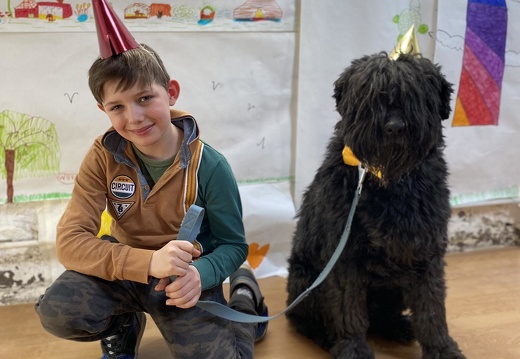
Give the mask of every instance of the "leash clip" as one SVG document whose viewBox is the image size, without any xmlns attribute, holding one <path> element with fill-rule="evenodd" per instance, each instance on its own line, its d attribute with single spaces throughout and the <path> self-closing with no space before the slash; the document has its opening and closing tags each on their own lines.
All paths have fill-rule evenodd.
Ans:
<svg viewBox="0 0 520 359">
<path fill-rule="evenodd" d="M 360 162 L 358 165 L 359 177 L 358 187 L 357 188 L 358 194 L 361 194 L 363 182 L 365 178 L 367 170 L 367 169 L 362 166 Z"/>
</svg>

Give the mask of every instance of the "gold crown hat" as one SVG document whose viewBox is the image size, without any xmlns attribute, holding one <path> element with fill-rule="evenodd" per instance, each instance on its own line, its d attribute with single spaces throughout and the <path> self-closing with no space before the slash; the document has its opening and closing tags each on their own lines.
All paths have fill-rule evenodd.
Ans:
<svg viewBox="0 0 520 359">
<path fill-rule="evenodd" d="M 140 46 L 127 29 L 111 7 L 107 3 L 105 0 L 92 0 L 97 33 L 100 51 L 100 58 L 105 59 L 132 49 L 138 48 Z"/>
<path fill-rule="evenodd" d="M 420 50 L 417 39 L 415 31 L 415 27 L 413 24 L 409 29 L 403 36 L 399 42 L 389 54 L 388 56 L 390 59 L 395 61 L 402 54 L 420 54 Z"/>
</svg>

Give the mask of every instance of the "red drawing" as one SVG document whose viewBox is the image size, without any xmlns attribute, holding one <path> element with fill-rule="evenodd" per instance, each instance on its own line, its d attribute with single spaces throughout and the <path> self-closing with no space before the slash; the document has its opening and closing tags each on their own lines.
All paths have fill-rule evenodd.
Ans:
<svg viewBox="0 0 520 359">
<path fill-rule="evenodd" d="M 55 2 L 36 2 L 33 0 L 23 0 L 15 9 L 15 18 L 37 18 L 51 21 L 65 19 L 71 17 L 74 13 L 70 4 L 63 3 L 63 0 Z"/>
</svg>

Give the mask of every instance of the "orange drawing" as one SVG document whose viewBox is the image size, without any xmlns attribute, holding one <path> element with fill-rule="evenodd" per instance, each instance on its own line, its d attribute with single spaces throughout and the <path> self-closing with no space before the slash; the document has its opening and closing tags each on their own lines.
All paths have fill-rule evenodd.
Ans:
<svg viewBox="0 0 520 359">
<path fill-rule="evenodd" d="M 151 17 L 155 16 L 158 18 L 162 18 L 162 16 L 166 16 L 171 17 L 171 5 L 167 4 L 156 3 L 152 3 L 150 6 L 149 11 L 149 16 Z"/>
<path fill-rule="evenodd" d="M 261 247 L 260 247 L 258 243 L 251 243 L 249 247 L 249 253 L 247 259 L 248 262 L 250 266 L 254 269 L 258 268 L 262 262 L 266 255 L 269 250 L 270 244 L 267 244 Z"/>
<path fill-rule="evenodd" d="M 149 13 L 150 9 L 149 6 L 143 3 L 134 3 L 124 9 L 124 18 L 127 19 L 145 19 L 149 18 Z"/>
</svg>

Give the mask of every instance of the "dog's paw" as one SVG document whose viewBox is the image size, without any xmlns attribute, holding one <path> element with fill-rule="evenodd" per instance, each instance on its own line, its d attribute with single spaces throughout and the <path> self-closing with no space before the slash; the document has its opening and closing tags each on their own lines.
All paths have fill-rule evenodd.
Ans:
<svg viewBox="0 0 520 359">
<path fill-rule="evenodd" d="M 423 359 L 467 359 L 454 342 L 453 345 L 444 348 L 438 349 L 440 348 L 431 348 L 427 349 L 423 348 Z"/>
<path fill-rule="evenodd" d="M 343 339 L 336 343 L 332 348 L 330 352 L 331 358 L 336 359 L 374 359 L 374 355 L 366 340 L 361 338 L 351 338 L 349 339 Z"/>
</svg>

